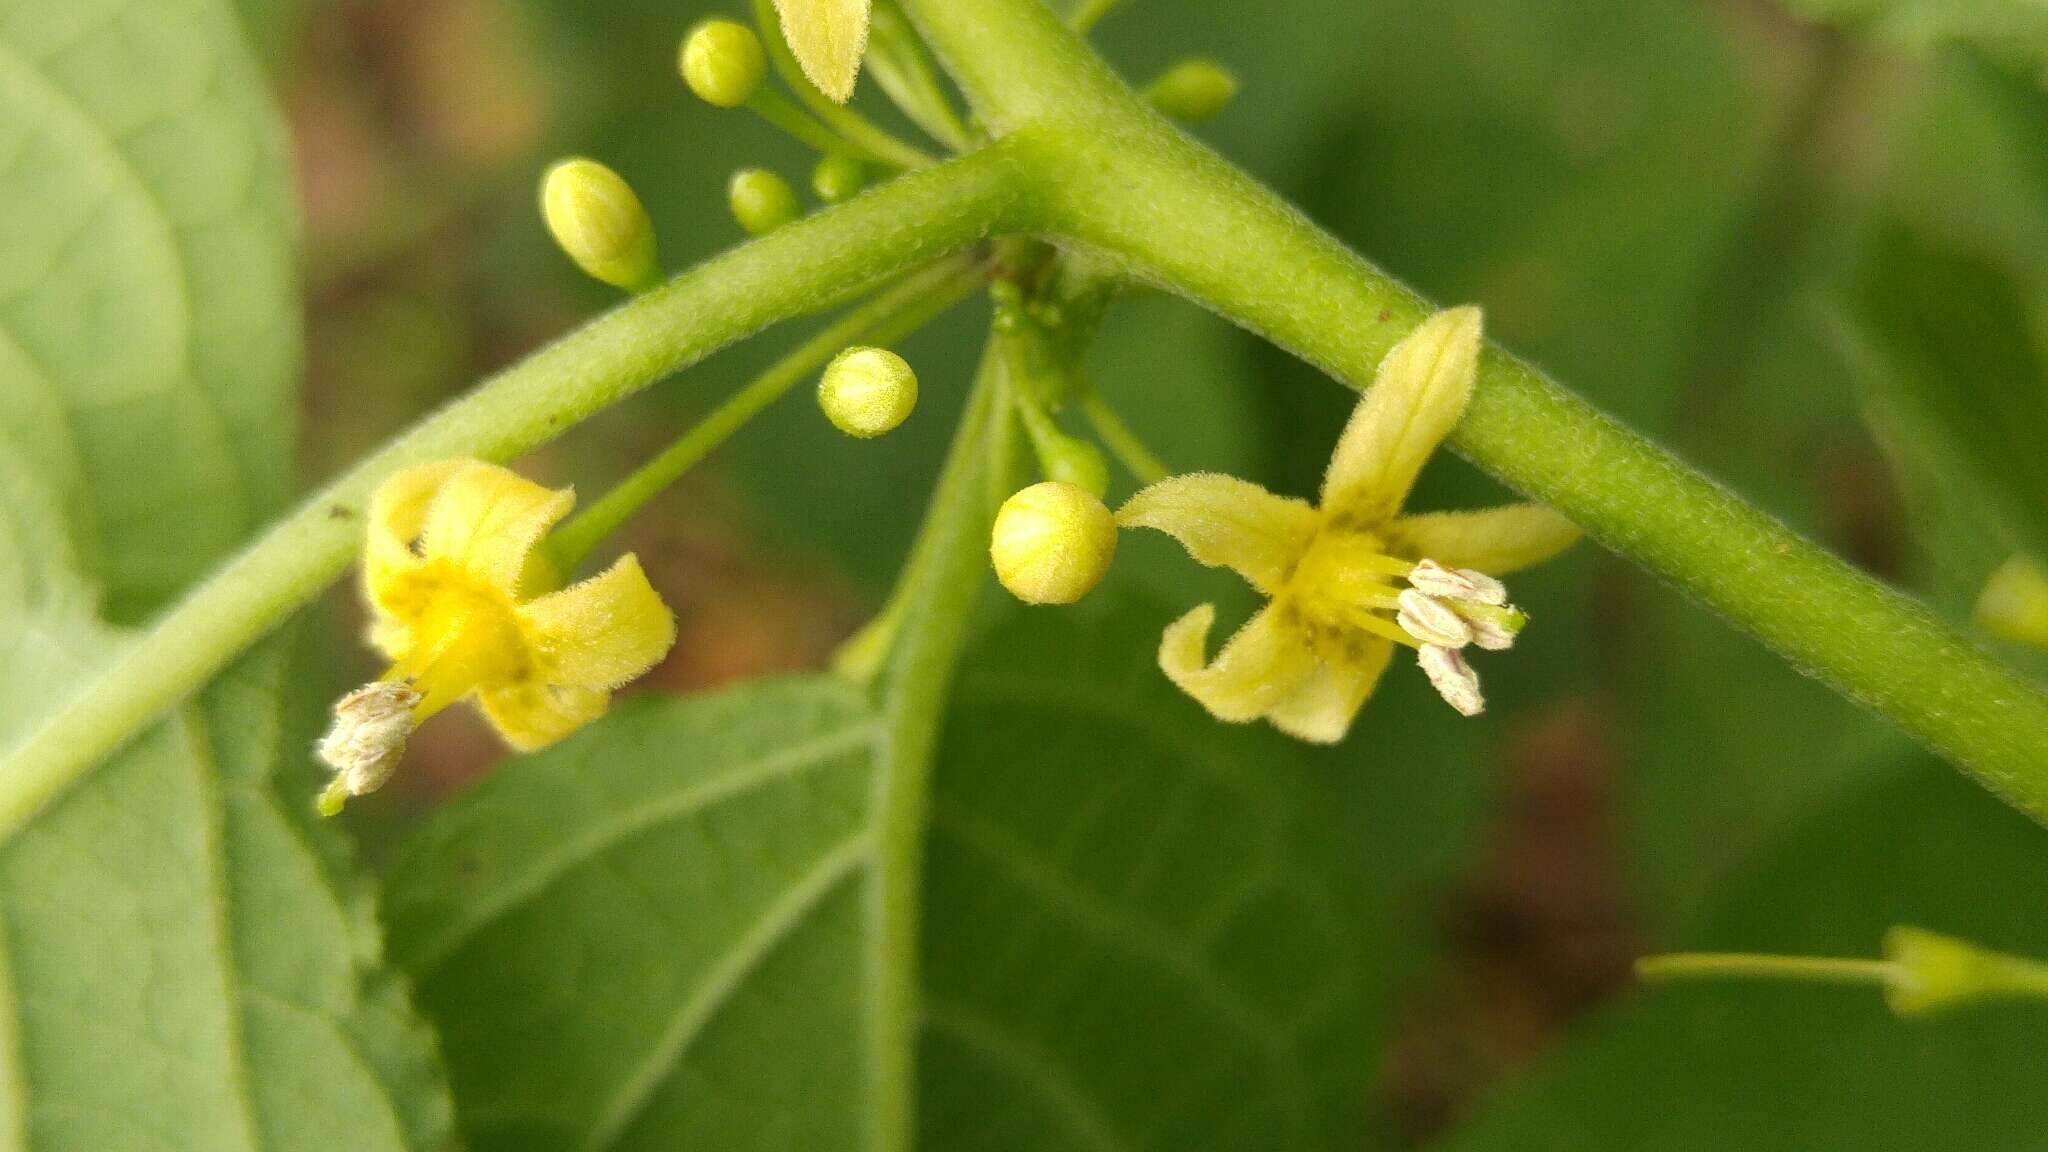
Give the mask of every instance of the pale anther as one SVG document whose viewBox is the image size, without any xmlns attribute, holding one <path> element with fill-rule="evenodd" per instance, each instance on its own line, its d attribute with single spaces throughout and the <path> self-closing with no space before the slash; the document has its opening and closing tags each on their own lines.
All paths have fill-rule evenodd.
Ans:
<svg viewBox="0 0 2048 1152">
<path fill-rule="evenodd" d="M 1418 651 L 1418 663 L 1442 698 L 1463 716 L 1471 717 L 1479 714 L 1485 709 L 1478 676 L 1457 650 L 1437 645 L 1425 645 Z"/>
<path fill-rule="evenodd" d="M 1450 604 L 1411 588 L 1400 593 L 1397 599 L 1399 609 L 1395 623 L 1423 644 L 1457 649 L 1473 641 L 1471 625 Z"/>
<path fill-rule="evenodd" d="M 1447 569 L 1431 559 L 1419 560 L 1407 576 L 1408 583 L 1419 592 L 1434 597 L 1454 599 L 1477 599 L 1480 588 L 1465 571 Z"/>
<path fill-rule="evenodd" d="M 342 786 L 351 795 L 363 795 L 374 791 L 390 778 L 401 760 L 410 735 L 416 726 L 413 710 L 420 702 L 420 694 L 407 684 L 395 681 L 378 681 L 344 695 L 334 706 L 334 722 L 317 749 L 320 759 L 335 770 Z"/>
</svg>

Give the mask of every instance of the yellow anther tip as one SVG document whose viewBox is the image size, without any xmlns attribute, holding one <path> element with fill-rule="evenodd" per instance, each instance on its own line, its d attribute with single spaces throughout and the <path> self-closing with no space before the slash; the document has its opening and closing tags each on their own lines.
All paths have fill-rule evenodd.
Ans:
<svg viewBox="0 0 2048 1152">
<path fill-rule="evenodd" d="M 990 553 L 998 579 L 1013 595 L 1030 604 L 1069 604 L 1079 600 L 1101 582 L 1113 559 L 1117 541 L 1115 520 L 1099 498 L 1076 485 L 1060 481 L 1046 481 L 1024 488 L 1007 499 L 997 514 L 992 531 Z"/>
</svg>

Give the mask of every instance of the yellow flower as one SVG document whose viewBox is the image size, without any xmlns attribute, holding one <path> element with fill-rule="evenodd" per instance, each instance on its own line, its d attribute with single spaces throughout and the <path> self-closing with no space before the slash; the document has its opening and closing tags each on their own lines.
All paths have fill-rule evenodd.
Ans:
<svg viewBox="0 0 2048 1152">
<path fill-rule="evenodd" d="M 1472 390 L 1481 343 L 1480 311 L 1462 307 L 1433 315 L 1388 354 L 1340 438 L 1324 479 L 1320 508 L 1211 472 L 1171 478 L 1137 493 L 1116 515 L 1120 526 L 1155 528 L 1176 537 L 1199 563 L 1232 568 L 1271 600 L 1208 662 L 1204 658 L 1215 607 L 1200 605 L 1166 628 L 1158 658 L 1164 673 L 1221 720 L 1242 723 L 1262 718 L 1297 738 L 1326 744 L 1341 740 L 1399 644 L 1417 649 L 1419 663 L 1446 700 L 1468 716 L 1482 707 L 1477 678 L 1463 658 L 1465 647 L 1508 648 L 1527 618 L 1506 601 L 1505 589 L 1491 576 L 1542 562 L 1569 546 L 1578 532 L 1564 517 L 1541 505 L 1521 504 L 1474 512 L 1400 515 L 1406 498 L 1426 459 L 1461 418 Z"/>
<path fill-rule="evenodd" d="M 563 589 L 535 546 L 574 503 L 571 491 L 546 489 L 503 468 L 473 460 L 453 460 L 406 469 L 388 479 L 371 500 L 362 585 L 374 615 L 368 639 L 394 663 L 377 684 L 344 698 L 320 754 L 338 771 L 322 808 L 338 809 L 342 797 L 372 791 L 391 775 L 411 729 L 445 707 L 471 697 L 493 727 L 514 748 L 527 752 L 552 743 L 606 712 L 611 690 L 654 667 L 674 642 L 674 619 L 631 554 L 593 578 Z"/>
</svg>

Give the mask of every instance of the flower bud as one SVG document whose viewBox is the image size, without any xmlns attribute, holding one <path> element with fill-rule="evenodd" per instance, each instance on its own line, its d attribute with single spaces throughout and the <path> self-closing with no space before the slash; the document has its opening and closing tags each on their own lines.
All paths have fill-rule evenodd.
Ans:
<svg viewBox="0 0 2048 1152">
<path fill-rule="evenodd" d="M 782 177 L 766 169 L 742 169 L 733 175 L 728 188 L 729 207 L 736 220 L 748 234 L 758 236 L 767 234 L 795 220 L 801 214 L 795 191 Z"/>
<path fill-rule="evenodd" d="M 1107 492 L 1109 475 L 1107 463 L 1102 453 L 1093 443 L 1062 435 L 1041 448 L 1041 462 L 1049 479 L 1073 485 L 1100 499 Z"/>
<path fill-rule="evenodd" d="M 852 157 L 841 154 L 832 154 L 820 160 L 813 172 L 812 179 L 813 190 L 820 200 L 828 204 L 837 204 L 853 198 L 862 190 L 866 181 L 866 174 L 860 162 Z"/>
<path fill-rule="evenodd" d="M 2013 642 L 2048 648 L 2048 572 L 2026 557 L 2019 557 L 2006 562 L 1989 579 L 1976 605 L 1975 614 L 1979 625 L 1996 636 Z"/>
<path fill-rule="evenodd" d="M 1213 118 L 1224 110 L 1238 90 L 1238 80 L 1216 61 L 1196 58 L 1179 62 L 1155 79 L 1145 90 L 1145 98 L 1165 115 L 1188 123 L 1199 123 Z"/>
<path fill-rule="evenodd" d="M 913 411 L 918 397 L 918 383 L 914 370 L 902 357 L 883 348 L 853 347 L 843 351 L 828 364 L 818 384 L 819 405 L 836 428 L 854 437 L 869 438 L 880 436 L 899 426 Z"/>
<path fill-rule="evenodd" d="M 684 40 L 679 57 L 679 70 L 691 91 L 707 103 L 724 108 L 738 107 L 747 103 L 761 87 L 766 73 L 766 58 L 760 39 L 752 28 L 730 19 L 714 19 L 698 24 Z"/>
<path fill-rule="evenodd" d="M 1115 553 L 1117 538 L 1115 520 L 1099 498 L 1074 484 L 1047 480 L 1022 489 L 1004 502 L 994 521 L 990 550 L 991 560 L 1001 584 L 1021 600 L 1033 604 L 1070 604 L 1085 596 L 1106 574 Z"/>
<path fill-rule="evenodd" d="M 625 180 L 606 166 L 590 159 L 574 158 L 551 166 L 543 180 L 541 202 L 545 222 L 556 243 L 584 272 L 598 280 L 633 292 L 650 286 L 658 274 L 654 231 L 641 203 Z"/>
<path fill-rule="evenodd" d="M 1936 1013 L 1978 1001 L 2014 997 L 2048 998 L 2048 965 L 1986 949 L 1972 943 L 1916 927 L 1900 925 L 1889 929 L 1884 940 L 1884 955 L 1895 971 L 1884 987 L 1887 1004 L 1898 1016 L 1909 1017 Z"/>
</svg>

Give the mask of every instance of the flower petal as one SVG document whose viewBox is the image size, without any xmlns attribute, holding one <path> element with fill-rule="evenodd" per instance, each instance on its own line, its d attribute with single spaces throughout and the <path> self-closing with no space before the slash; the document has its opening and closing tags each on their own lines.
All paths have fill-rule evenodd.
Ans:
<svg viewBox="0 0 2048 1152">
<path fill-rule="evenodd" d="M 392 474 L 375 491 L 369 505 L 363 574 L 365 594 L 374 607 L 397 614 L 407 599 L 404 579 L 424 563 L 412 546 L 423 530 L 429 505 L 450 478 L 468 462 L 460 460 L 449 460 L 411 467 Z"/>
<path fill-rule="evenodd" d="M 1442 311 L 1428 318 L 1389 352 L 1380 365 L 1372 390 L 1359 402 L 1334 451 L 1322 491 L 1321 507 L 1338 527 L 1370 528 L 1397 513 L 1425 462 L 1462 416 L 1472 390 L 1481 345 L 1482 313 L 1473 306 Z"/>
<path fill-rule="evenodd" d="M 1360 709 L 1371 695 L 1394 652 L 1393 643 L 1374 636 L 1365 641 L 1359 660 L 1322 661 L 1312 676 L 1268 711 L 1266 719 L 1282 732 L 1311 743 L 1333 744 L 1342 740 Z"/>
<path fill-rule="evenodd" d="M 852 96 L 865 50 L 871 15 L 871 0 L 775 0 L 781 28 L 786 41 L 809 81 L 836 103 L 845 104 Z"/>
<path fill-rule="evenodd" d="M 646 672 L 661 660 L 675 641 L 675 618 L 650 584 L 635 556 L 628 554 L 595 577 L 531 601 L 518 610 L 549 683 L 601 690 L 612 689 Z"/>
<path fill-rule="evenodd" d="M 1387 542 L 1396 552 L 1418 559 L 1429 558 L 1446 567 L 1471 569 L 1498 576 L 1536 565 L 1559 554 L 1579 538 L 1579 528 L 1545 504 L 1523 503 L 1476 511 L 1421 514 L 1397 519 L 1387 528 Z"/>
<path fill-rule="evenodd" d="M 428 506 L 420 538 L 420 550 L 428 559 L 447 559 L 468 571 L 480 581 L 509 595 L 515 594 L 528 553 L 545 532 L 573 507 L 572 491 L 547 489 L 503 467 L 467 460 L 450 475 Z"/>
<path fill-rule="evenodd" d="M 1194 559 L 1207 566 L 1228 566 L 1268 595 L 1276 592 L 1312 540 L 1318 524 L 1317 513 L 1306 502 L 1276 495 L 1255 484 L 1219 473 L 1196 473 L 1167 479 L 1143 489 L 1123 505 L 1116 517 L 1119 527 L 1149 527 L 1179 539 Z"/>
<path fill-rule="evenodd" d="M 1228 642 L 1213 662 L 1205 664 L 1206 637 L 1215 620 L 1214 606 L 1205 604 L 1192 610 L 1165 629 L 1159 652 L 1159 664 L 1168 677 L 1220 720 L 1244 723 L 1264 715 L 1274 704 L 1296 690 L 1315 670 L 1315 658 L 1295 630 L 1284 623 L 1284 609 L 1272 604 L 1259 612 Z"/>
<path fill-rule="evenodd" d="M 598 690 L 550 685 L 531 681 L 516 685 L 495 687 L 479 692 L 478 705 L 488 721 L 508 744 L 520 752 L 531 752 L 551 744 L 606 713 L 610 694 Z"/>
</svg>

